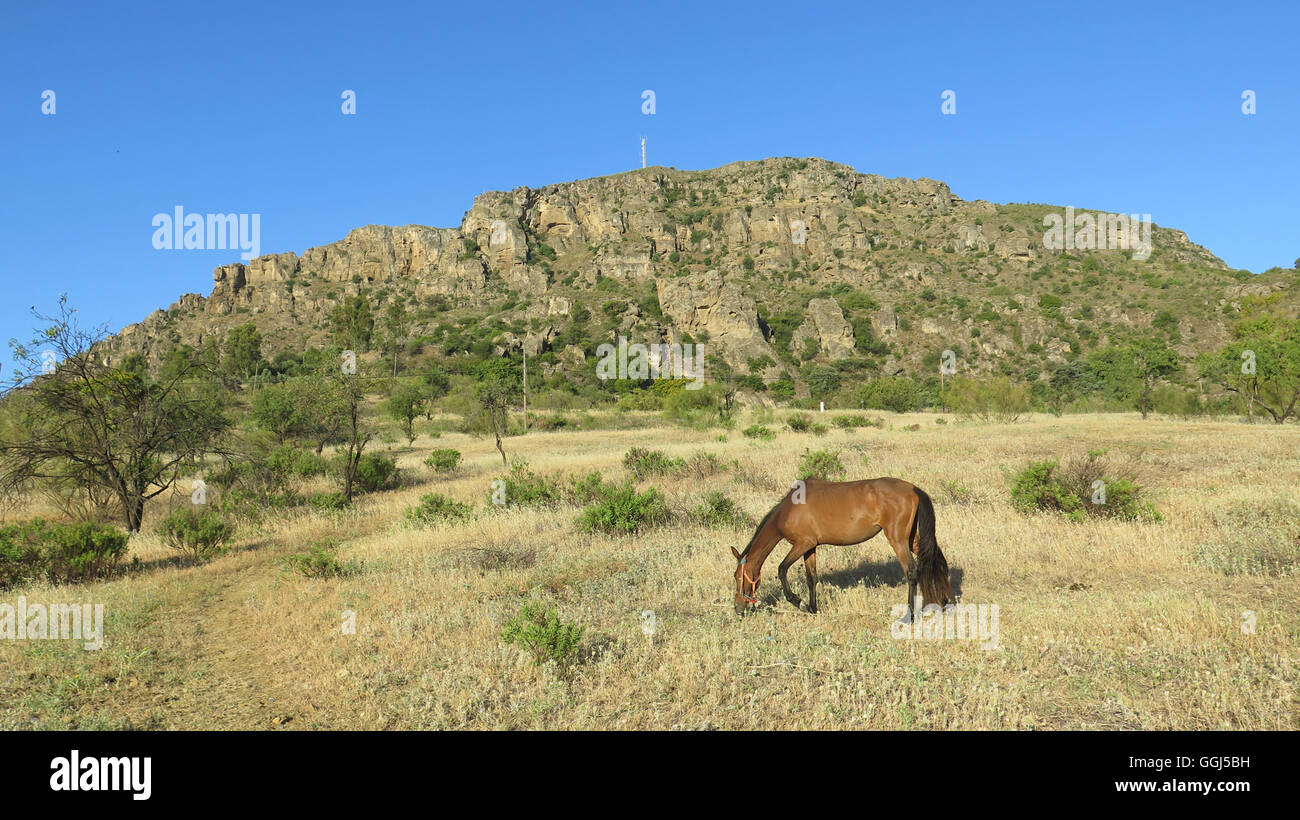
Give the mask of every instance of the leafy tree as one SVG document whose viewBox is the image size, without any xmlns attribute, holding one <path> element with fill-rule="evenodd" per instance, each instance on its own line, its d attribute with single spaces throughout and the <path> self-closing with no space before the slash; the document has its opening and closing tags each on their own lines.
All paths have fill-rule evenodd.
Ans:
<svg viewBox="0 0 1300 820">
<path fill-rule="evenodd" d="M 336 374 L 330 378 L 340 399 L 340 408 L 342 412 L 342 432 L 346 449 L 343 454 L 343 495 L 347 502 L 351 502 L 356 490 L 363 452 L 365 447 L 373 437 L 373 433 L 363 428 L 362 404 L 364 400 L 364 392 L 362 383 L 356 375 Z"/>
<path fill-rule="evenodd" d="M 368 294 L 364 291 L 345 298 L 333 310 L 330 316 L 335 342 L 343 348 L 363 352 L 370 350 L 375 322 Z"/>
<path fill-rule="evenodd" d="M 1229 392 L 1242 396 L 1247 402 L 1249 416 L 1254 421 L 1254 407 L 1259 406 L 1272 417 L 1275 423 L 1281 424 L 1294 415 L 1300 398 L 1300 320 L 1286 320 L 1272 315 L 1262 315 L 1242 320 L 1233 327 L 1233 339 L 1217 352 L 1202 356 L 1199 362 L 1201 375 Z"/>
<path fill-rule="evenodd" d="M 398 370 L 398 361 L 400 349 L 410 335 L 412 320 L 403 299 L 399 298 L 386 307 L 383 322 L 386 343 L 391 352 L 393 363 L 392 376 L 396 377 Z"/>
<path fill-rule="evenodd" d="M 1151 393 L 1159 381 L 1172 375 L 1180 369 L 1181 364 L 1178 355 L 1161 340 L 1148 338 L 1135 340 L 1129 344 L 1129 350 L 1133 358 L 1135 374 L 1141 382 L 1141 388 L 1138 398 L 1138 406 L 1144 420 L 1148 416 L 1151 406 Z"/>
<path fill-rule="evenodd" d="M 829 399 L 837 393 L 841 386 L 841 378 L 839 373 L 833 366 L 814 364 L 805 367 L 803 375 L 814 398 Z"/>
<path fill-rule="evenodd" d="M 230 329 L 227 334 L 224 362 L 227 372 L 237 378 L 246 378 L 257 373 L 264 363 L 261 352 L 262 337 L 255 324 L 248 323 Z"/>
<path fill-rule="evenodd" d="M 435 401 L 447 395 L 450 391 L 450 380 L 447 371 L 439 365 L 435 364 L 430 366 L 423 376 L 426 395 L 430 401 Z"/>
<path fill-rule="evenodd" d="M 425 412 L 428 401 L 428 396 L 419 384 L 407 382 L 396 385 L 385 404 L 385 409 L 389 416 L 400 422 L 409 443 L 413 443 L 416 437 L 414 431 L 414 420 Z"/>
</svg>

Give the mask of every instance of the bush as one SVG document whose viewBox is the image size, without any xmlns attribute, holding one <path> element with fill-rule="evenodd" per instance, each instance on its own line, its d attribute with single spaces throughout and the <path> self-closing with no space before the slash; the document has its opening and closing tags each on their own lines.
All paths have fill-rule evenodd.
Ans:
<svg viewBox="0 0 1300 820">
<path fill-rule="evenodd" d="M 804 452 L 798 470 L 797 478 L 801 480 L 812 478 L 837 481 L 844 478 L 846 471 L 836 452 L 828 450 Z"/>
<path fill-rule="evenodd" d="M 686 462 L 680 458 L 671 458 L 661 451 L 637 447 L 626 452 L 623 461 L 624 466 L 639 480 L 650 476 L 671 474 L 683 470 L 686 466 Z"/>
<path fill-rule="evenodd" d="M 720 386 L 716 384 L 707 384 L 699 389 L 680 389 L 669 394 L 663 401 L 663 410 L 665 417 L 678 423 L 702 429 L 719 424 L 725 424 L 727 413 Z"/>
<path fill-rule="evenodd" d="M 450 472 L 456 470 L 461 458 L 461 453 L 453 448 L 434 449 L 430 456 L 423 462 L 436 472 Z"/>
<path fill-rule="evenodd" d="M 349 500 L 340 492 L 328 492 L 314 494 L 308 498 L 308 503 L 317 510 L 324 511 L 337 511 L 345 509 L 349 506 Z"/>
<path fill-rule="evenodd" d="M 972 491 L 967 487 L 955 480 L 941 480 L 939 483 L 941 491 L 948 502 L 955 504 L 965 505 L 973 502 L 974 498 Z"/>
<path fill-rule="evenodd" d="M 1160 521 L 1163 517 L 1145 497 L 1146 492 L 1131 474 L 1116 478 L 1107 477 L 1101 451 L 1092 451 L 1082 458 L 1075 458 L 1062 467 L 1055 459 L 1033 462 L 1011 477 L 1011 499 L 1013 507 L 1026 514 L 1041 510 L 1057 511 L 1076 521 L 1082 521 L 1086 516 L 1111 517 L 1126 520 Z"/>
<path fill-rule="evenodd" d="M 362 492 L 376 492 L 396 484 L 398 470 L 394 459 L 377 453 L 368 453 L 362 455 L 357 465 L 357 472 L 355 478 L 356 486 Z"/>
<path fill-rule="evenodd" d="M 544 506 L 554 506 L 561 501 L 562 493 L 557 480 L 537 474 L 529 468 L 527 462 L 521 459 L 514 463 L 508 476 L 500 477 L 496 480 L 503 482 L 505 506 L 510 507 Z M 493 504 L 497 489 L 490 490 L 489 504 Z"/>
<path fill-rule="evenodd" d="M 562 622 L 554 608 L 543 610 L 540 603 L 530 602 L 523 605 L 520 611 L 505 624 L 500 637 L 504 643 L 517 645 L 532 654 L 535 664 L 539 665 L 552 660 L 561 666 L 566 666 L 576 658 L 581 638 L 584 631 L 583 627 Z"/>
<path fill-rule="evenodd" d="M 37 519 L 31 522 L 0 527 L 0 589 L 31 581 L 62 583 L 81 581 L 106 576 L 125 552 L 128 538 L 126 533 L 109 526 L 91 523 L 73 525 L 52 523 Z"/>
<path fill-rule="evenodd" d="M 796 414 L 787 421 L 787 425 L 795 432 L 807 432 L 812 424 L 811 419 L 805 414 Z"/>
<path fill-rule="evenodd" d="M 697 479 L 707 478 L 722 472 L 726 472 L 728 468 L 716 455 L 699 449 L 688 459 L 682 472 L 689 477 Z"/>
<path fill-rule="evenodd" d="M 235 528 L 213 509 L 191 505 L 176 510 L 167 516 L 160 526 L 159 533 L 168 545 L 200 561 L 207 561 L 225 552 L 227 543 L 234 537 Z"/>
<path fill-rule="evenodd" d="M 351 562 L 345 564 L 339 561 L 335 554 L 337 547 L 330 543 L 325 542 L 312 545 L 308 553 L 291 555 L 288 560 L 288 566 L 303 576 L 320 578 L 333 577 L 341 577 L 355 574 L 360 571 L 360 566 Z"/>
<path fill-rule="evenodd" d="M 662 494 L 654 488 L 639 494 L 631 484 L 609 488 L 598 501 L 584 510 L 578 522 L 584 532 L 602 532 L 614 534 L 625 534 L 664 524 L 669 520 L 669 512 Z"/>
<path fill-rule="evenodd" d="M 428 494 L 421 497 L 419 504 L 406 510 L 404 515 L 408 520 L 421 525 L 426 525 L 446 521 L 454 521 L 468 519 L 471 511 L 469 505 L 455 501 L 441 494 Z"/>
<path fill-rule="evenodd" d="M 702 503 L 692 511 L 692 518 L 704 525 L 710 527 L 744 528 L 751 523 L 749 519 L 726 494 L 720 491 L 712 491 L 706 495 Z"/>
<path fill-rule="evenodd" d="M 605 484 L 601 472 L 594 471 L 585 476 L 571 478 L 569 487 L 565 493 L 565 499 L 569 502 L 579 506 L 583 506 L 597 502 L 605 498 L 614 485 Z"/>
<path fill-rule="evenodd" d="M 866 408 L 890 410 L 894 412 L 902 413 L 920 410 L 925 401 L 924 393 L 920 385 L 911 379 L 899 376 L 891 376 L 869 382 L 857 391 L 857 398 L 861 406 Z"/>
<path fill-rule="evenodd" d="M 883 419 L 871 419 L 863 415 L 837 415 L 831 420 L 834 426 L 844 429 L 855 429 L 861 427 L 883 427 Z"/>
<path fill-rule="evenodd" d="M 775 438 L 775 433 L 767 427 L 759 424 L 754 424 L 742 430 L 742 434 L 747 438 L 756 438 L 769 441 Z"/>
<path fill-rule="evenodd" d="M 1016 382 L 1005 376 L 986 379 L 955 378 L 946 393 L 947 403 L 956 414 L 982 421 L 996 421 L 1002 423 L 1013 423 L 1029 410 L 1030 403 L 1028 390 L 1024 384 Z"/>
<path fill-rule="evenodd" d="M 290 445 L 283 445 L 270 453 L 267 459 L 267 466 L 278 476 L 286 477 L 290 476 L 307 477 L 327 474 L 329 461 L 309 450 L 302 450 Z"/>
</svg>

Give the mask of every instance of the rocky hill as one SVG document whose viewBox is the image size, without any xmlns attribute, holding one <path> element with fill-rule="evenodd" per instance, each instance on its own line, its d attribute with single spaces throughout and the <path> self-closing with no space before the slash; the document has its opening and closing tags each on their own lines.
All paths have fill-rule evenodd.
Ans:
<svg viewBox="0 0 1300 820">
<path fill-rule="evenodd" d="M 1180 351 L 1190 354 L 1222 343 L 1241 297 L 1277 293 L 1290 304 L 1296 300 L 1290 271 L 1256 275 L 1234 270 L 1179 231 L 1155 225 L 1148 259 L 1131 249 L 1053 251 L 1044 245 L 1044 216 L 1065 213 L 1065 207 L 964 201 L 938 180 L 886 179 L 821 159 L 775 158 L 696 172 L 654 167 L 610 176 L 478 196 L 458 228 L 364 226 L 334 244 L 218 267 L 210 295 L 191 294 L 121 331 L 111 344 L 115 356 L 141 352 L 155 365 L 177 344 L 199 345 L 251 320 L 260 330 L 266 355 L 331 342 L 329 314 L 344 297 L 364 293 L 378 316 L 392 300 L 404 300 L 416 321 L 413 333 L 449 357 L 490 346 L 494 354 L 525 348 L 545 376 L 590 370 L 594 345 L 620 334 L 640 343 L 701 341 L 736 370 L 772 382 L 810 363 L 862 359 L 874 373 L 929 371 L 940 351 L 953 349 L 969 372 L 1033 373 L 1131 331 L 1163 333 Z M 1118 238 L 1138 239 L 1136 228 Z"/>
</svg>

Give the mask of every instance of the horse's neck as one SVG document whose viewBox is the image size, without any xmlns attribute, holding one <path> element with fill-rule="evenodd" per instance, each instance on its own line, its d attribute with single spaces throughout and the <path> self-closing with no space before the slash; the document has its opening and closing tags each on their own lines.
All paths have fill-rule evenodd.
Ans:
<svg viewBox="0 0 1300 820">
<path fill-rule="evenodd" d="M 747 566 L 752 568 L 753 573 L 757 573 L 761 570 L 770 554 L 775 550 L 776 543 L 758 544 L 751 550 L 747 552 L 745 556 Z"/>
</svg>

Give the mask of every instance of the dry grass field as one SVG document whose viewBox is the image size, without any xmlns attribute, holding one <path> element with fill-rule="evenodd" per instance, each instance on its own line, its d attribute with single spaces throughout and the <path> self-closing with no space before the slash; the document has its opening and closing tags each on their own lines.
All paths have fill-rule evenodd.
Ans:
<svg viewBox="0 0 1300 820">
<path fill-rule="evenodd" d="M 0 599 L 104 603 L 105 647 L 86 652 L 74 641 L 0 641 L 0 728 L 367 729 L 1300 729 L 1297 652 L 1300 642 L 1300 426 L 1140 419 L 1135 415 L 1043 416 L 1008 425 L 884 413 L 885 427 L 798 434 L 774 420 L 775 441 L 748 440 L 738 432 L 752 421 L 743 414 L 732 431 L 699 431 L 652 420 L 644 429 L 534 433 L 506 440 L 507 452 L 543 474 L 625 476 L 622 457 L 630 447 L 658 448 L 675 457 L 712 452 L 726 469 L 714 474 L 652 478 L 679 516 L 666 527 L 627 537 L 588 536 L 575 524 L 579 508 L 492 510 L 487 503 L 491 480 L 504 473 L 491 439 L 451 433 L 391 445 L 406 480 L 400 489 L 364 496 L 347 512 L 288 511 L 245 526 L 229 553 L 203 565 L 185 564 L 152 533 L 163 510 L 153 509 L 119 576 L 92 585 L 9 589 Z M 707 490 L 723 490 L 756 521 L 786 492 L 804 450 L 837 449 L 850 478 L 900 476 L 928 490 L 935 501 L 938 536 L 963 603 L 999 605 L 999 646 L 987 650 L 971 640 L 899 640 L 891 637 L 891 609 L 906 597 L 902 574 L 883 536 L 858 546 L 819 549 L 821 613 L 798 612 L 780 594 L 775 569 L 785 545 L 768 560 L 756 613 L 739 619 L 732 610 L 732 547 L 743 548 L 753 527 L 718 529 L 690 523 L 684 515 Z M 1033 459 L 1081 454 L 1096 448 L 1136 468 L 1165 520 L 1141 523 L 1019 514 L 1009 504 L 1007 473 Z M 563 620 L 584 626 L 582 659 L 568 670 L 542 664 L 501 639 L 502 626 L 531 597 L 554 604 Z M 288 567 L 288 557 L 328 538 L 361 570 L 340 578 L 307 578 Z M 415 528 L 402 513 L 431 491 L 474 505 L 474 518 L 456 526 Z M 437 475 L 421 462 L 433 447 L 456 447 L 465 457 L 456 472 Z M 658 627 L 651 638 L 641 629 L 641 612 L 653 610 Z M 970 489 L 963 498 L 943 489 L 946 480 Z M 355 634 L 344 633 L 345 610 L 355 612 Z M 796 591 L 803 593 L 802 566 L 790 574 Z"/>
</svg>

